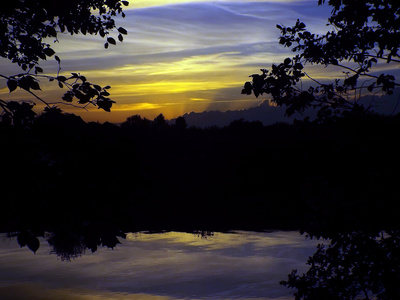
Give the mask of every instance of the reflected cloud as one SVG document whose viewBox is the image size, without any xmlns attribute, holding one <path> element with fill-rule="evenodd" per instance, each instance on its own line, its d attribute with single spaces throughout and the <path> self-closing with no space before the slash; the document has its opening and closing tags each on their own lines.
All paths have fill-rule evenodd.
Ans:
<svg viewBox="0 0 400 300">
<path fill-rule="evenodd" d="M 0 287 L 0 295 L 1 299 L 35 300 L 99 300 L 97 299 L 106 300 L 176 300 L 172 297 L 143 294 L 134 294 L 114 292 L 100 291 L 85 289 L 61 289 L 63 288 L 52 289 L 46 288 L 39 284 L 19 284 L 19 285 Z"/>
<path fill-rule="evenodd" d="M 18 247 L 16 240 L 1 240 L 0 245 L 0 298 L 13 299 L 75 299 L 79 300 L 102 299 L 178 300 L 183 299 L 208 299 L 212 300 L 237 299 L 291 299 L 291 292 L 278 284 L 294 267 L 304 271 L 306 258 L 314 252 L 316 241 L 306 240 L 296 232 L 280 232 L 258 233 L 250 232 L 216 233 L 205 238 L 189 233 L 168 232 L 163 234 L 130 233 L 114 250 L 104 248 L 92 253 L 87 253 L 76 260 L 69 262 L 60 262 L 55 255 L 50 255 L 50 246 L 41 238 L 41 246 L 34 256 L 29 249 Z M 5 298 L 15 292 L 16 298 Z"/>
</svg>

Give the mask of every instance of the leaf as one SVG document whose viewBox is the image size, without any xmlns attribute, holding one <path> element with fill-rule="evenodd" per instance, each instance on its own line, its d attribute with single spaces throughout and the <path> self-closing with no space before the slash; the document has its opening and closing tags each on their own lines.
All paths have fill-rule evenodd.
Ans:
<svg viewBox="0 0 400 300">
<path fill-rule="evenodd" d="M 292 61 L 290 58 L 286 58 L 284 61 L 285 66 L 286 65 L 289 65 Z"/>
<path fill-rule="evenodd" d="M 60 59 L 56 54 L 55 59 L 58 63 L 60 63 Z"/>
<path fill-rule="evenodd" d="M 127 30 L 122 27 L 120 27 L 117 29 L 119 33 L 126 35 L 127 34 Z"/>
<path fill-rule="evenodd" d="M 57 35 L 56 29 L 54 27 L 50 26 L 46 26 L 46 31 L 49 36 L 56 37 Z"/>
<path fill-rule="evenodd" d="M 298 28 L 300 29 L 304 29 L 306 26 L 302 21 L 300 24 L 299 22 Z"/>
<path fill-rule="evenodd" d="M 27 240 L 27 245 L 29 249 L 35 253 L 39 249 L 40 243 L 37 237 L 33 236 L 34 235 L 29 235 L 28 239 Z"/>
<path fill-rule="evenodd" d="M 38 82 L 36 81 L 32 81 L 31 84 L 31 89 L 36 90 L 41 90 L 41 89 Z"/>
<path fill-rule="evenodd" d="M 17 241 L 21 248 L 25 246 L 26 246 L 27 242 L 27 234 L 23 232 L 17 235 Z"/>
<path fill-rule="evenodd" d="M 116 45 L 116 42 L 114 38 L 110 37 L 107 38 L 108 43 L 115 45 Z"/>
<path fill-rule="evenodd" d="M 55 51 L 49 47 L 44 49 L 43 48 L 43 53 L 44 51 L 45 55 L 50 57 L 55 54 Z"/>
<path fill-rule="evenodd" d="M 82 94 L 82 95 L 79 99 L 78 103 L 81 104 L 85 104 L 89 102 L 90 101 L 90 97 L 91 96 L 87 95 Z"/>
<path fill-rule="evenodd" d="M 101 91 L 101 86 L 94 84 L 93 83 L 93 87 L 98 91 Z"/>
<path fill-rule="evenodd" d="M 129 2 L 127 1 L 121 1 L 124 6 L 128 6 L 129 4 Z"/>
<path fill-rule="evenodd" d="M 97 102 L 98 107 L 104 110 L 105 111 L 110 112 L 111 110 L 112 104 L 116 102 L 108 98 L 101 98 L 103 99 L 99 99 Z"/>
<path fill-rule="evenodd" d="M 32 77 L 30 76 L 26 76 L 21 78 L 18 80 L 18 85 L 23 89 L 27 91 L 31 88 L 32 82 L 34 81 Z"/>
<path fill-rule="evenodd" d="M 293 67 L 296 69 L 300 70 L 303 69 L 303 65 L 300 63 L 296 63 Z"/>
<path fill-rule="evenodd" d="M 59 76 L 55 78 L 57 79 L 56 80 L 63 82 L 64 82 L 68 79 L 64 76 Z"/>
<path fill-rule="evenodd" d="M 107 41 L 104 45 L 105 49 L 108 49 L 109 45 L 109 43 Z"/>
<path fill-rule="evenodd" d="M 43 69 L 40 67 L 36 66 L 35 68 L 35 72 L 36 74 L 41 73 L 43 73 Z"/>
<path fill-rule="evenodd" d="M 74 95 L 74 93 L 70 91 L 66 92 L 62 97 L 62 101 L 63 100 L 67 102 L 72 102 Z"/>
<path fill-rule="evenodd" d="M 14 91 L 18 86 L 18 82 L 16 80 L 10 79 L 7 81 L 7 85 L 10 91 L 10 93 Z"/>
<path fill-rule="evenodd" d="M 119 34 L 118 36 L 118 40 L 121 42 L 123 42 L 123 38 L 122 34 Z"/>
</svg>

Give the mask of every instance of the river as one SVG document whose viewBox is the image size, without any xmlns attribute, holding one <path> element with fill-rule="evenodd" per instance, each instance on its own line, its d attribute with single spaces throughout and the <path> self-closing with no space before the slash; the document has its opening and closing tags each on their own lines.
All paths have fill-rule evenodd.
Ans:
<svg viewBox="0 0 400 300">
<path fill-rule="evenodd" d="M 3 234 L 0 240 L 0 299 L 56 300 L 61 299 L 87 300 L 98 299 L 173 300 L 190 299 L 244 299 L 273 300 L 293 299 L 292 292 L 278 283 L 285 280 L 293 268 L 305 272 L 307 258 L 313 254 L 318 241 L 308 239 L 293 231 L 254 232 L 236 231 L 238 232 L 218 233 L 205 237 L 197 234 L 178 232 L 171 232 L 151 234 L 143 233 L 129 233 L 114 249 L 102 248 L 93 253 L 89 249 L 81 256 L 67 262 L 52 252 L 51 247 L 44 238 L 40 238 L 41 246 L 35 254 L 26 247 L 20 248 L 15 238 L 8 238 Z"/>
</svg>

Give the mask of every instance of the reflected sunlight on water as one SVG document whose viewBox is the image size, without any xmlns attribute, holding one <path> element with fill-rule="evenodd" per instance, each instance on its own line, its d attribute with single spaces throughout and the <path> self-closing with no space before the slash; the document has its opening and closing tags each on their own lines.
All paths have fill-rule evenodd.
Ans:
<svg viewBox="0 0 400 300">
<path fill-rule="evenodd" d="M 313 240 L 307 240 L 296 232 L 287 232 L 277 231 L 264 233 L 246 232 L 218 233 L 205 237 L 189 233 L 172 232 L 152 234 L 138 233 L 129 233 L 126 239 L 114 249 L 103 248 L 94 253 L 87 251 L 85 255 L 70 262 L 61 261 L 56 255 L 49 255 L 51 249 L 45 240 L 41 239 L 41 248 L 34 254 L 25 247 L 20 249 L 16 240 L 6 238 L 4 234 L 0 242 L 0 299 L 74 299 L 78 300 L 105 299 L 166 300 L 191 299 L 293 299 L 289 290 L 279 285 L 279 281 L 286 279 L 291 270 L 296 268 L 304 272 L 306 259 L 314 253 L 317 242 Z"/>
</svg>

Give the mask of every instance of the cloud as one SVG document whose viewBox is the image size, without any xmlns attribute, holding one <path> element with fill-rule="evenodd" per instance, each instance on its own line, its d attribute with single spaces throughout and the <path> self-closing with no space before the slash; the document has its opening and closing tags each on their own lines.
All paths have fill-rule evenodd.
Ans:
<svg viewBox="0 0 400 300">
<path fill-rule="evenodd" d="M 130 1 L 129 8 L 134 9 L 141 8 L 145 8 L 157 6 L 164 6 L 180 4 L 195 3 L 199 3 L 204 2 L 202 3 L 213 2 L 222 3 L 227 2 L 232 3 L 239 2 L 246 3 L 246 4 L 259 2 L 268 3 L 280 3 L 284 2 L 294 4 L 310 2 L 310 0 L 213 0 L 215 1 L 207 0 L 166 0 L 168 1 L 162 0 L 137 0 L 135 1 Z"/>
<path fill-rule="evenodd" d="M 312 32 L 326 32 L 326 21 L 331 9 L 327 6 L 318 7 L 315 1 L 302 0 L 294 1 L 242 1 L 237 0 L 203 1 L 180 1 L 139 0 L 133 1 L 127 10 L 125 19 L 118 17 L 116 23 L 128 30 L 128 35 L 124 36 L 124 42 L 104 49 L 105 40 L 97 36 L 60 34 L 60 44 L 49 40 L 61 59 L 61 72 L 67 75 L 71 72 L 79 72 L 87 77 L 90 82 L 102 85 L 111 85 L 111 98 L 117 102 L 114 113 L 108 114 L 94 110 L 89 113 L 72 110 L 80 114 L 87 120 L 109 120 L 123 122 L 131 109 L 132 113 L 142 113 L 147 117 L 153 117 L 154 112 L 163 113 L 171 118 L 193 111 L 216 109 L 223 111 L 229 110 L 248 109 L 250 103 L 257 105 L 260 101 L 251 96 L 240 95 L 241 88 L 250 74 L 258 73 L 260 68 L 270 68 L 272 63 L 280 63 L 284 58 L 294 55 L 287 49 L 278 44 L 279 31 L 275 26 L 279 23 L 291 25 L 299 18 L 307 24 Z M 327 80 L 335 75 L 342 76 L 341 71 L 314 67 L 306 68 L 309 75 Z M 60 99 L 62 92 L 52 85 L 42 97 L 49 102 Z M 41 64 L 47 73 L 55 75 L 59 69 L 55 59 L 51 58 Z M 0 64 L 1 71 L 7 75 L 18 73 L 13 64 L 3 60 Z M 0 98 L 5 100 L 17 97 L 9 94 L 6 88 L 0 91 Z M 194 98 L 201 98 L 205 101 L 193 101 Z M 24 99 L 29 99 L 30 95 L 24 95 Z M 4 80 L 0 86 L 5 87 Z"/>
<path fill-rule="evenodd" d="M 291 293 L 277 282 L 282 279 L 294 268 L 304 269 L 304 264 L 307 258 L 314 250 L 316 241 L 305 240 L 296 232 L 252 233 L 254 232 L 218 233 L 205 239 L 193 234 L 172 232 L 163 234 L 128 234 L 128 238 L 113 250 L 101 249 L 94 253 L 88 253 L 71 262 L 59 262 L 55 255 L 49 255 L 50 248 L 41 237 L 41 246 L 35 256 L 26 248 L 19 249 L 16 240 L 0 239 L 0 262 L 2 266 L 0 273 L 0 298 L 13 299 L 10 295 L 19 299 L 74 299 L 78 300 L 107 299 L 175 300 L 193 298 L 205 298 L 215 300 L 238 298 L 271 299 L 288 297 Z"/>
</svg>

